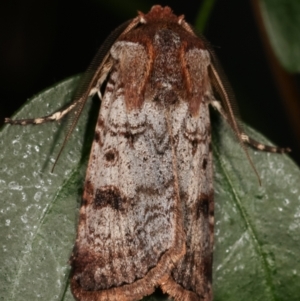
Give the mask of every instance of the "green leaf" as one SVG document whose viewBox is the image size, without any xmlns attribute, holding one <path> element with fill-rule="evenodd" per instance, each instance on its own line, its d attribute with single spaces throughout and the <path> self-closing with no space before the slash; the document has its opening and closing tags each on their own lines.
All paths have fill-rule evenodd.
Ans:
<svg viewBox="0 0 300 301">
<path fill-rule="evenodd" d="M 263 19 L 271 44 L 277 57 L 283 66 L 290 72 L 300 72 L 300 1 L 296 0 L 262 0 L 259 1 Z"/>
<path fill-rule="evenodd" d="M 213 126 L 213 142 L 215 171 L 216 243 L 215 241 L 214 281 L 215 301 L 222 300 L 269 300 L 300 300 L 300 292 L 299 288 L 300 278 L 300 261 L 299 257 L 300 241 L 299 237 L 300 223 L 300 193 L 299 189 L 300 177 L 299 168 L 285 155 L 259 152 L 248 150 L 263 182 L 260 187 L 257 178 L 250 166 L 243 151 L 227 127 L 221 122 L 219 126 Z M 259 141 L 268 144 L 272 144 L 253 130 L 246 128 L 247 132 Z"/>
<path fill-rule="evenodd" d="M 75 237 L 77 213 L 77 209 L 83 184 L 84 168 L 80 162 L 82 156 L 88 108 L 86 108 L 71 140 L 67 145 L 53 173 L 50 172 L 64 136 L 64 132 L 59 132 L 60 125 L 56 123 L 46 124 L 38 126 L 5 126 L 1 132 L 0 179 L 1 208 L 0 227 L 1 242 L 0 255 L 1 260 L 0 273 L 0 300 L 74 300 L 69 293 L 63 298 L 64 293 L 67 287 L 69 268 L 68 263 Z M 53 112 L 69 101 L 79 78 L 73 78 L 55 86 L 33 98 L 16 114 L 13 118 L 26 118 L 42 116 Z"/>
<path fill-rule="evenodd" d="M 82 193 L 88 150 L 93 136 L 93 125 L 88 116 L 98 111 L 90 103 L 84 112 L 53 173 L 50 171 L 61 144 L 65 131 L 59 129 L 65 125 L 54 123 L 37 126 L 5 126 L 0 133 L 0 199 L 0 259 L 0 300 L 10 301 L 29 300 L 74 300 L 70 291 L 68 283 L 69 268 L 68 261 L 75 240 L 79 201 Z M 300 198 L 299 193 L 300 173 L 298 168 L 287 156 L 249 151 L 261 176 L 262 186 L 258 185 L 258 180 L 240 146 L 226 125 L 221 120 L 213 121 L 213 141 L 215 176 L 216 229 L 214 261 L 214 300 L 265 300 L 300 300 L 300 264 L 299 260 L 300 238 Z M 68 102 L 78 81 L 77 77 L 65 81 L 34 97 L 13 118 L 26 118 L 42 116 L 53 112 Z M 268 142 L 249 128 L 250 134 L 261 141 Z M 166 300 L 166 298 L 149 297 L 144 300 Z"/>
</svg>

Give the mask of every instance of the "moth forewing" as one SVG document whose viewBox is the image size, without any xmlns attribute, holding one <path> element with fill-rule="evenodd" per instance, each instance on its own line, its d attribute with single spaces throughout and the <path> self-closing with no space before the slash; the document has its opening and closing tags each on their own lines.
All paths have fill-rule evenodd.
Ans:
<svg viewBox="0 0 300 301">
<path fill-rule="evenodd" d="M 212 260 L 214 233 L 214 204 L 211 135 L 209 105 L 215 107 L 231 126 L 244 149 L 244 143 L 248 143 L 260 150 L 276 151 L 280 148 L 264 146 L 244 134 L 234 114 L 234 99 L 219 73 L 213 53 L 205 40 L 195 34 L 190 25 L 184 21 L 184 17 L 174 15 L 169 7 L 154 6 L 148 14 L 139 13 L 137 17 L 123 24 L 106 40 L 88 69 L 76 94 L 75 101 L 66 109 L 43 118 L 29 120 L 5 121 L 14 124 L 40 123 L 61 118 L 72 110 L 76 112 L 64 142 L 63 147 L 74 128 L 88 96 L 98 93 L 101 104 L 87 170 L 81 207 L 76 242 L 70 261 L 72 266 L 71 279 L 71 290 L 77 301 L 136 301 L 152 293 L 158 286 L 177 301 L 212 301 Z M 221 99 L 221 103 L 214 97 L 214 87 Z M 101 91 L 105 81 L 105 86 L 103 97 Z"/>
</svg>

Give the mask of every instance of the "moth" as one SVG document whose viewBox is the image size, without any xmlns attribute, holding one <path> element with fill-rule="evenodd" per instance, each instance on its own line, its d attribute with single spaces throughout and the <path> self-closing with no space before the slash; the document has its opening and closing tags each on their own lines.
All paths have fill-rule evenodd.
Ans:
<svg viewBox="0 0 300 301">
<path fill-rule="evenodd" d="M 198 36 L 184 18 L 173 14 L 171 8 L 155 5 L 147 15 L 140 12 L 137 17 L 121 25 L 108 37 L 92 62 L 85 75 L 72 103 L 66 108 L 51 115 L 34 119 L 12 120 L 6 118 L 6 123 L 26 125 L 58 120 L 71 112 L 75 115 L 63 145 L 67 142 L 89 97 L 98 93 L 101 104 L 85 180 L 76 241 L 70 261 L 72 268 L 70 283 L 72 292 L 77 301 L 136 301 L 152 293 L 159 287 L 176 301 L 212 301 L 212 271 L 214 228 L 214 202 L 210 116 L 209 105 L 217 110 L 228 123 L 234 132 L 254 170 L 256 170 L 247 151 L 247 145 L 263 151 L 282 153 L 290 149 L 263 145 L 245 134 L 235 114 L 234 95 L 209 44 L 202 36 Z"/>
</svg>

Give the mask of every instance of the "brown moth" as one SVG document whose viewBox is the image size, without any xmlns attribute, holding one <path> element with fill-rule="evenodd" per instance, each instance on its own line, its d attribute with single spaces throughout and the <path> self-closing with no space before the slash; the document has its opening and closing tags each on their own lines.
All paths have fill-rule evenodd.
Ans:
<svg viewBox="0 0 300 301">
<path fill-rule="evenodd" d="M 233 107 L 234 97 L 228 84 L 209 45 L 203 37 L 198 37 L 183 17 L 174 15 L 169 7 L 162 7 L 157 5 L 147 14 L 139 13 L 137 17 L 125 23 L 115 30 L 100 49 L 86 73 L 73 103 L 66 109 L 42 118 L 22 120 L 5 119 L 7 123 L 24 125 L 32 123 L 37 124 L 60 119 L 72 110 L 76 115 L 64 141 L 67 141 L 89 96 L 97 93 L 102 100 L 86 175 L 76 242 L 70 261 L 72 266 L 71 288 L 76 301 L 134 301 L 152 293 L 158 286 L 177 301 L 212 300 L 212 262 L 214 231 L 213 179 L 209 105 L 219 111 L 233 129 L 251 164 L 255 169 L 245 147 L 246 143 L 259 150 L 282 153 L 290 150 L 263 145 L 244 134 L 235 116 Z"/>
</svg>

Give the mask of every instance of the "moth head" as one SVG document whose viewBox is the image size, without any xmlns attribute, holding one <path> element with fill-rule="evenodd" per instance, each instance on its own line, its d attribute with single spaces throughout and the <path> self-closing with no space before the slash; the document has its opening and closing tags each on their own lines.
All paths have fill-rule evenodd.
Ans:
<svg viewBox="0 0 300 301">
<path fill-rule="evenodd" d="M 181 24 L 184 19 L 184 15 L 178 16 L 174 15 L 172 10 L 169 6 L 163 7 L 159 5 L 153 5 L 151 9 L 147 14 L 141 13 L 143 12 L 138 11 L 140 23 L 144 24 L 155 21 L 156 22 L 160 20 L 162 21 L 167 20 L 169 21 L 167 22 L 173 22 L 179 24 Z"/>
</svg>

